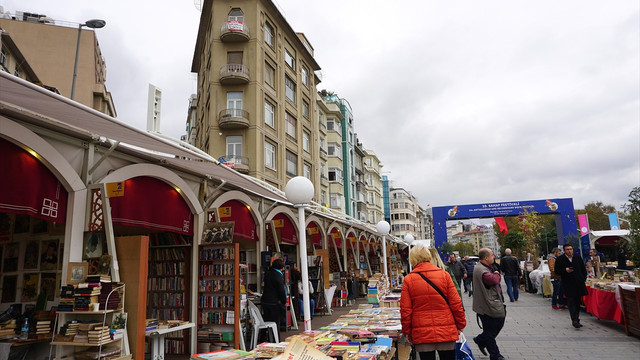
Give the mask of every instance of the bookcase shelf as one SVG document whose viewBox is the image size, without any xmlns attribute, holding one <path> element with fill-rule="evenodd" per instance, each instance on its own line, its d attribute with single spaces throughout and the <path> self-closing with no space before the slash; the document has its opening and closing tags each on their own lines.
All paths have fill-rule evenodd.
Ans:
<svg viewBox="0 0 640 360">
<path fill-rule="evenodd" d="M 197 302 L 198 306 L 197 325 L 197 343 L 227 343 L 230 347 L 239 348 L 239 340 L 240 288 L 240 271 L 239 260 L 240 256 L 239 243 L 212 243 L 199 245 L 198 254 L 198 283 Z M 220 288 L 224 290 L 215 290 Z"/>
<path fill-rule="evenodd" d="M 161 320 L 181 320 L 186 321 L 190 319 L 190 311 L 191 293 L 190 289 L 191 277 L 190 267 L 191 261 L 192 238 L 178 234 L 170 233 L 157 233 L 150 236 L 147 288 L 147 302 L 146 317 Z M 190 329 L 185 329 L 181 334 L 165 340 L 165 351 L 169 354 L 185 355 L 190 353 L 189 345 L 190 341 Z"/>
</svg>

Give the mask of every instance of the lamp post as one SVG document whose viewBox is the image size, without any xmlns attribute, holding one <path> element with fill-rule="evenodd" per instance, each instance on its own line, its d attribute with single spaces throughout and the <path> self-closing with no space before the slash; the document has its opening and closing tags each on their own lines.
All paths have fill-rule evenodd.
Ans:
<svg viewBox="0 0 640 360">
<path fill-rule="evenodd" d="M 86 21 L 86 23 L 78 25 L 78 30 L 76 48 L 74 67 L 72 83 L 70 99 L 74 99 L 76 79 L 77 77 L 77 67 L 78 63 L 79 51 L 82 28 L 84 26 L 95 29 L 101 28 L 106 25 L 106 21 L 98 19 L 93 19 Z"/>
<path fill-rule="evenodd" d="M 301 269 L 301 277 L 303 292 L 303 300 L 304 322 L 305 331 L 311 330 L 309 288 L 309 284 L 307 258 L 306 233 L 305 222 L 305 208 L 314 196 L 314 187 L 310 180 L 302 176 L 297 176 L 289 180 L 285 188 L 285 193 L 286 197 L 298 210 L 299 246 L 299 253 Z"/>
<path fill-rule="evenodd" d="M 384 274 L 388 282 L 387 256 L 386 247 L 386 235 L 389 234 L 390 229 L 390 225 L 387 221 L 383 220 L 379 222 L 378 222 L 376 226 L 377 231 L 382 237 L 383 258 Z"/>
<path fill-rule="evenodd" d="M 414 239 L 413 235 L 409 234 L 406 234 L 404 238 L 405 243 L 409 246 L 409 254 L 411 250 L 411 245 L 414 241 Z M 411 273 L 412 270 L 412 266 L 410 260 L 409 262 L 409 267 Z"/>
</svg>

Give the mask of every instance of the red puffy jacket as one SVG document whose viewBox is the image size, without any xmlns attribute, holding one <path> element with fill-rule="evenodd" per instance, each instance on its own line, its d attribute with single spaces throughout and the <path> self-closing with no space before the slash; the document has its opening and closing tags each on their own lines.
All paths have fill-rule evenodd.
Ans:
<svg viewBox="0 0 640 360">
<path fill-rule="evenodd" d="M 465 313 L 462 306 L 461 299 L 449 274 L 445 271 L 428 262 L 417 264 L 413 269 L 411 273 L 404 277 L 400 303 L 401 313 L 402 332 L 406 335 L 410 335 L 414 344 L 447 342 L 459 340 L 458 329 L 462 330 L 466 325 Z M 437 286 L 449 300 L 449 306 L 437 291 L 417 273 L 421 273 Z"/>
</svg>

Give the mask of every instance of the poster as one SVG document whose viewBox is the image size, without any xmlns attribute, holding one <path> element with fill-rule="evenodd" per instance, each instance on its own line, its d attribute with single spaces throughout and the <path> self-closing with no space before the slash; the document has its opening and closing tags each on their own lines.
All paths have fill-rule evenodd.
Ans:
<svg viewBox="0 0 640 360">
<path fill-rule="evenodd" d="M 38 268 L 39 262 L 40 242 L 36 240 L 28 240 L 25 246 L 25 255 L 23 259 L 23 270 L 37 270 Z"/>
<path fill-rule="evenodd" d="M 58 266 L 58 250 L 59 240 L 55 239 L 56 240 L 46 240 L 41 242 L 40 270 L 43 271 L 52 270 L 56 270 Z"/>
<path fill-rule="evenodd" d="M 22 291 L 21 298 L 21 302 L 34 302 L 37 298 L 38 292 L 39 273 L 24 273 L 23 276 Z"/>
<path fill-rule="evenodd" d="M 16 272 L 18 268 L 19 244 L 18 242 L 14 242 L 5 244 L 3 258 L 3 273 L 12 272 Z"/>
<path fill-rule="evenodd" d="M 56 294 L 56 283 L 57 275 L 54 271 L 53 273 L 41 273 L 40 286 L 40 293 L 44 293 L 43 292 L 47 294 L 47 301 L 53 301 Z"/>
</svg>

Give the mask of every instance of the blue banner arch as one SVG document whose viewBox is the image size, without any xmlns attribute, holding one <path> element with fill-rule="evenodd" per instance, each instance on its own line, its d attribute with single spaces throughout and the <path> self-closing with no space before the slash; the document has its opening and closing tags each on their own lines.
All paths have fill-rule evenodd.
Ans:
<svg viewBox="0 0 640 360">
<path fill-rule="evenodd" d="M 530 212 L 534 211 L 540 214 L 555 214 L 556 227 L 558 235 L 558 244 L 564 244 L 569 237 L 573 237 L 578 238 L 574 207 L 572 198 L 556 198 L 554 199 L 515 201 L 502 202 L 445 206 L 433 207 L 434 239 L 435 245 L 438 250 L 447 239 L 446 222 L 450 220 L 459 220 L 475 218 L 488 218 L 510 216 L 517 216 L 523 213 L 525 208 Z"/>
</svg>

